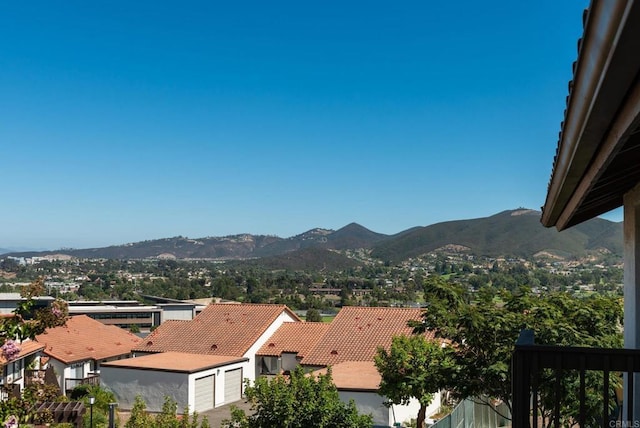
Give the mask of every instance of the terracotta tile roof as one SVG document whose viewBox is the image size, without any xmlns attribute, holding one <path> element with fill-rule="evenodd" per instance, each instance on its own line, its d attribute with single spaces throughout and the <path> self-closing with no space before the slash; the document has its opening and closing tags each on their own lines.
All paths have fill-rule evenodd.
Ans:
<svg viewBox="0 0 640 428">
<path fill-rule="evenodd" d="M 115 361 L 101 364 L 101 367 L 115 367 L 148 370 L 156 370 L 191 373 L 234 363 L 246 361 L 248 359 L 231 356 L 194 354 L 181 352 L 171 352 L 151 354 L 138 357 Z"/>
<path fill-rule="evenodd" d="M 279 328 L 271 337 L 256 353 L 256 355 L 269 356 L 279 356 L 286 352 L 297 353 L 298 357 L 305 357 L 309 352 L 326 333 L 330 325 L 329 323 L 315 322 L 297 322 L 295 323 L 284 323 Z"/>
<path fill-rule="evenodd" d="M 23 342 L 19 345 L 21 349 L 16 359 L 20 359 L 37 352 L 43 349 L 44 345 L 32 340 L 27 341 Z M 7 362 L 7 361 L 0 351 L 0 366 L 4 366 Z"/>
<path fill-rule="evenodd" d="M 132 348 L 140 343 L 140 338 L 118 327 L 105 325 L 84 315 L 77 315 L 69 318 L 64 326 L 47 329 L 45 333 L 35 336 L 38 342 L 45 345 L 44 353 L 66 364 L 90 359 L 99 360 L 129 354 Z"/>
<path fill-rule="evenodd" d="M 155 353 L 160 352 L 175 351 L 202 354 L 234 356 L 239 357 L 244 355 L 249 349 L 267 329 L 284 311 L 294 320 L 301 321 L 289 308 L 284 305 L 254 304 L 211 304 L 192 320 L 188 321 L 166 321 L 136 347 L 134 351 Z"/>
<path fill-rule="evenodd" d="M 324 336 L 301 362 L 304 365 L 320 366 L 333 365 L 346 361 L 373 361 L 378 347 L 390 348 L 393 336 L 412 333 L 412 329 L 406 325 L 409 320 L 419 320 L 423 310 L 416 308 L 359 307 L 343 307 L 331 323 L 329 328 Z M 431 333 L 426 337 L 434 337 Z"/>
<path fill-rule="evenodd" d="M 331 366 L 333 384 L 339 389 L 344 390 L 372 391 L 376 392 L 379 388 L 381 377 L 373 361 L 348 361 Z M 327 374 L 327 369 L 325 368 L 312 372 L 315 374 Z"/>
</svg>

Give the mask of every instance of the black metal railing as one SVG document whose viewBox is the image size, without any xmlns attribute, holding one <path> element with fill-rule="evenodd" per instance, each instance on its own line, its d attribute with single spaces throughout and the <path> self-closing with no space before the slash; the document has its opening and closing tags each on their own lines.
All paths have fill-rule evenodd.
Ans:
<svg viewBox="0 0 640 428">
<path fill-rule="evenodd" d="M 634 379 L 634 374 L 640 374 L 640 350 L 629 349 L 596 348 L 534 345 L 534 333 L 528 329 L 520 333 L 512 358 L 512 428 L 535 427 L 554 427 L 569 426 L 615 428 L 639 426 L 640 415 L 634 415 L 633 405 L 625 406 L 624 403 L 634 403 L 634 395 L 639 395 L 633 386 L 633 381 L 627 383 L 626 379 Z M 624 394 L 622 386 L 624 382 Z"/>
</svg>

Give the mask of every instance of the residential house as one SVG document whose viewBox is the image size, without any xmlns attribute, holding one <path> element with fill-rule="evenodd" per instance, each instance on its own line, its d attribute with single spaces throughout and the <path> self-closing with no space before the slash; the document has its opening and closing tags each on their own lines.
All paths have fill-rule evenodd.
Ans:
<svg viewBox="0 0 640 428">
<path fill-rule="evenodd" d="M 422 310 L 418 308 L 364 307 L 342 307 L 331 323 L 326 333 L 316 344 L 301 361 L 302 365 L 309 369 L 318 369 L 348 361 L 372 361 L 379 346 L 389 349 L 394 336 L 412 334 L 412 328 L 406 324 L 410 321 L 417 321 L 421 319 Z"/>
<path fill-rule="evenodd" d="M 578 55 L 573 67 L 573 78 L 568 86 L 569 90 L 550 181 L 541 219 L 543 225 L 563 230 L 622 206 L 624 210 L 624 342 L 629 351 L 564 349 L 560 348 L 549 350 L 549 359 L 556 361 L 589 361 L 589 365 L 582 364 L 579 370 L 638 372 L 640 363 L 640 221 L 640 57 L 640 2 L 620 0 L 592 0 L 583 17 L 583 34 L 577 44 Z M 543 363 L 547 355 L 533 346 L 516 347 L 514 358 L 514 380 L 513 427 L 527 426 L 530 422 L 530 393 L 529 362 L 526 355 L 535 355 L 536 361 Z M 640 401 L 636 398 L 640 392 L 640 378 L 636 375 L 633 382 L 628 374 L 626 378 L 622 419 L 610 422 L 608 426 L 637 426 L 640 419 Z M 609 423 L 608 394 L 605 390 L 602 423 Z"/>
<path fill-rule="evenodd" d="M 0 364 L 1 370 L 0 385 L 3 389 L 0 392 L 0 399 L 6 398 L 8 394 L 18 395 L 26 385 L 27 371 L 28 367 L 39 368 L 39 354 L 45 346 L 35 341 L 27 340 L 20 344 L 20 351 L 16 358 L 11 361 L 7 361 L 5 357 L 0 354 Z"/>
<path fill-rule="evenodd" d="M 322 369 L 328 366 L 337 371 L 336 385 L 344 400 L 353 399 L 360 413 L 371 413 L 374 418 L 374 426 L 390 426 L 397 421 L 401 422 L 418 416 L 419 403 L 415 398 L 407 405 L 394 405 L 387 408 L 384 403 L 386 399 L 376 393 L 380 378 L 372 363 L 379 347 L 389 350 L 394 336 L 412 334 L 412 328 L 408 326 L 408 321 L 417 321 L 421 319 L 422 310 L 417 308 L 363 307 L 343 307 L 331 323 L 329 329 L 308 354 L 302 358 L 301 363 L 307 369 Z M 440 393 L 434 397 L 432 406 L 427 411 L 427 415 L 434 413 L 440 406 Z M 352 377 L 347 373 L 350 368 L 362 370 L 358 376 Z M 434 339 L 433 334 L 428 334 L 428 338 Z"/>
<path fill-rule="evenodd" d="M 289 372 L 299 365 L 301 361 L 323 337 L 331 324 L 320 322 L 303 322 L 301 323 L 284 323 L 278 329 L 262 346 L 256 353 L 256 373 L 262 375 L 275 375 L 283 372 L 285 373 Z"/>
<path fill-rule="evenodd" d="M 154 412 L 161 412 L 166 395 L 174 399 L 179 409 L 182 410 L 188 407 L 191 411 L 203 412 L 217 407 L 216 403 L 228 403 L 240 400 L 242 392 L 242 369 L 248 358 L 186 353 L 170 351 L 105 363 L 101 367 L 102 384 L 117 396 L 120 408 L 131 409 L 137 395 L 143 396 L 148 410 Z"/>
<path fill-rule="evenodd" d="M 111 387 L 119 401 L 123 401 L 123 405 L 128 405 L 127 390 L 136 388 L 147 376 L 166 377 L 167 370 L 163 365 L 165 356 L 150 358 L 142 361 L 151 361 L 148 366 L 139 367 L 139 359 L 154 354 L 177 352 L 188 354 L 187 358 L 194 364 L 181 373 L 184 380 L 187 373 L 189 381 L 178 388 L 169 389 L 174 399 L 186 400 L 190 403 L 199 403 L 197 408 L 203 408 L 213 401 L 215 407 L 241 400 L 243 379 L 255 380 L 256 372 L 256 353 L 278 329 L 284 323 L 302 322 L 286 305 L 252 304 L 211 304 L 192 320 L 168 320 L 133 348 L 136 359 L 109 366 L 102 377 L 103 383 Z M 127 383 L 122 382 L 123 377 L 113 369 L 126 366 L 131 376 L 126 377 Z M 196 381 L 215 384 L 215 388 L 194 385 Z M 207 398 L 195 396 L 206 390 L 209 394 Z M 196 355 L 218 357 L 214 359 L 200 359 Z"/>
<path fill-rule="evenodd" d="M 131 349 L 138 345 L 142 339 L 118 327 L 105 325 L 85 315 L 71 316 L 67 321 L 66 325 L 48 329 L 42 334 L 36 336 L 36 341 L 44 346 L 43 353 L 50 358 L 47 364 L 54 369 L 59 386 L 64 393 L 68 393 L 75 387 L 81 384 L 99 384 L 100 365 L 105 362 L 126 358 L 132 356 Z"/>
<path fill-rule="evenodd" d="M 295 325 L 283 325 L 266 343 L 258 352 L 259 361 L 264 362 L 270 373 L 280 364 L 282 370 L 291 370 L 294 363 L 299 363 L 307 370 L 325 370 L 330 365 L 332 369 L 332 376 L 341 396 L 345 401 L 354 400 L 359 412 L 373 415 L 375 426 L 388 426 L 416 417 L 419 409 L 418 400 L 413 400 L 406 406 L 398 405 L 386 406 L 386 399 L 378 394 L 380 377 L 374 365 L 374 358 L 379 347 L 389 350 L 394 336 L 413 334 L 407 322 L 421 320 L 422 309 L 416 308 L 362 307 L 343 307 L 332 322 L 323 327 L 316 326 L 317 323 L 299 323 Z M 440 397 L 437 393 L 432 405 L 427 411 L 427 416 L 437 411 L 440 404 Z"/>
<path fill-rule="evenodd" d="M 347 361 L 331 366 L 332 379 L 342 401 L 347 402 L 353 400 L 361 414 L 371 414 L 374 427 L 389 427 L 416 418 L 420 408 L 419 400 L 413 400 L 407 405 L 389 405 L 388 400 L 378 393 L 381 377 L 373 361 Z M 430 415 L 438 412 L 440 404 L 437 396 L 427 408 L 425 414 Z M 315 370 L 313 374 L 326 374 L 328 369 Z"/>
</svg>

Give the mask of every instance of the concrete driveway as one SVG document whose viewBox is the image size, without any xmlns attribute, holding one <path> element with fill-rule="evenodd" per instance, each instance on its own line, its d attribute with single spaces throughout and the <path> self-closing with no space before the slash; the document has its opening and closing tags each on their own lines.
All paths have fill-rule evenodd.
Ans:
<svg viewBox="0 0 640 428">
<path fill-rule="evenodd" d="M 204 416 L 206 416 L 212 428 L 220 428 L 223 420 L 229 420 L 231 417 L 231 406 L 237 407 L 245 411 L 245 413 L 250 414 L 251 412 L 249 403 L 247 403 L 244 399 L 228 405 L 225 405 L 199 414 L 200 422 Z M 118 411 L 119 426 L 124 426 L 130 416 L 130 412 L 126 411 Z"/>
<path fill-rule="evenodd" d="M 243 410 L 248 414 L 251 414 L 250 405 L 244 399 L 234 403 L 226 405 L 204 412 L 200 414 L 200 418 L 206 416 L 212 428 L 217 428 L 221 427 L 222 421 L 226 419 L 228 421 L 231 417 L 231 406 L 234 406 Z"/>
</svg>

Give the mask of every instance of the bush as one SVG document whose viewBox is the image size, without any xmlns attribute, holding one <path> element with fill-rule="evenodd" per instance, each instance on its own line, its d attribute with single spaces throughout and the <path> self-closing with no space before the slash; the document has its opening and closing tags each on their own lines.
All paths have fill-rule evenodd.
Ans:
<svg viewBox="0 0 640 428">
<path fill-rule="evenodd" d="M 330 369 L 326 375 L 311 376 L 305 374 L 301 367 L 297 367 L 291 374 L 289 378 L 278 376 L 272 379 L 258 378 L 252 387 L 247 380 L 245 390 L 247 399 L 252 403 L 252 409 L 256 412 L 248 417 L 243 410 L 233 408 L 231 421 L 223 421 L 223 427 L 246 428 L 256 427 L 267 428 L 304 428 L 308 427 L 323 428 L 341 427 L 346 428 L 363 428 L 372 426 L 372 416 L 359 414 L 352 400 L 348 405 L 341 401 L 337 390 L 332 381 Z"/>
</svg>

